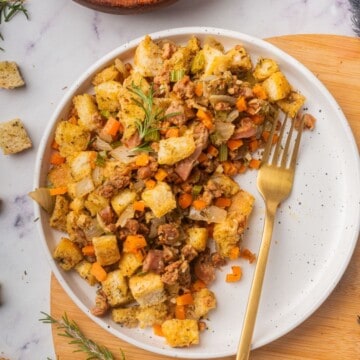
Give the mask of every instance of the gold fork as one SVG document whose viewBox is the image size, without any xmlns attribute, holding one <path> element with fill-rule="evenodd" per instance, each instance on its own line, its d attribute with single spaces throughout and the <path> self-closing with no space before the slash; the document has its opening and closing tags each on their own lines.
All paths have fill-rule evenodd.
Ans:
<svg viewBox="0 0 360 360">
<path fill-rule="evenodd" d="M 264 278 L 267 261 L 270 247 L 276 211 L 279 204 L 288 197 L 292 189 L 295 174 L 296 160 L 299 148 L 303 126 L 303 117 L 302 117 L 295 142 L 292 151 L 292 155 L 290 152 L 290 146 L 293 133 L 296 116 L 292 119 L 291 126 L 283 148 L 282 139 L 284 135 L 287 121 L 287 115 L 282 124 L 278 140 L 271 161 L 270 156 L 272 148 L 272 142 L 277 124 L 277 120 L 273 123 L 270 136 L 263 155 L 261 164 L 257 178 L 257 187 L 264 200 L 266 209 L 265 221 L 262 239 L 258 255 L 257 263 L 247 305 L 241 337 L 239 343 L 236 360 L 247 360 L 249 357 L 253 332 Z"/>
</svg>

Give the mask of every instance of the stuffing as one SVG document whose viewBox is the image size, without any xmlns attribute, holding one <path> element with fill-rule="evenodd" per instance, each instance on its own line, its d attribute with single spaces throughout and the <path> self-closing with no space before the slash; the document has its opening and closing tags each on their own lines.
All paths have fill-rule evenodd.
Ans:
<svg viewBox="0 0 360 360">
<path fill-rule="evenodd" d="M 199 331 L 198 324 L 196 320 L 188 319 L 183 320 L 175 319 L 170 319 L 163 322 L 161 328 L 167 343 L 172 347 L 187 347 L 199 343 Z"/>
<path fill-rule="evenodd" d="M 120 260 L 120 254 L 117 242 L 117 239 L 115 235 L 105 235 L 98 237 L 92 237 L 92 241 L 95 251 L 95 255 L 98 262 L 103 266 L 105 266 L 113 264 Z"/>
<path fill-rule="evenodd" d="M 53 255 L 54 259 L 58 261 L 59 265 L 65 270 L 67 271 L 75 267 L 83 258 L 81 250 L 76 244 L 67 238 L 63 237 L 57 245 L 54 251 Z"/>
</svg>

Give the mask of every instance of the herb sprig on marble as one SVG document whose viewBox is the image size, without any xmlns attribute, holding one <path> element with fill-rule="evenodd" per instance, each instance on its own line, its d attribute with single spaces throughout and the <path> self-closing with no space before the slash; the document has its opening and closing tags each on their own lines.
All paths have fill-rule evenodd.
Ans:
<svg viewBox="0 0 360 360">
<path fill-rule="evenodd" d="M 78 326 L 75 321 L 69 319 L 66 313 L 65 313 L 60 320 L 56 319 L 45 312 L 40 312 L 44 317 L 38 320 L 45 324 L 55 324 L 58 330 L 62 332 L 57 335 L 63 336 L 69 338 L 69 343 L 77 347 L 77 349 L 73 352 L 82 352 L 88 355 L 87 360 L 95 359 L 102 360 L 115 360 L 114 356 L 109 349 L 104 346 L 99 345 L 92 340 L 86 337 Z M 125 360 L 125 355 L 121 349 L 121 359 Z"/>
<path fill-rule="evenodd" d="M 4 22 L 8 22 L 13 19 L 13 17 L 19 13 L 23 13 L 26 18 L 29 19 L 29 15 L 27 10 L 24 4 L 25 0 L 0 0 L 0 25 Z M 0 39 L 3 40 L 5 39 L 3 37 L 0 31 Z M 4 51 L 4 49 L 0 47 L 0 50 Z"/>
</svg>

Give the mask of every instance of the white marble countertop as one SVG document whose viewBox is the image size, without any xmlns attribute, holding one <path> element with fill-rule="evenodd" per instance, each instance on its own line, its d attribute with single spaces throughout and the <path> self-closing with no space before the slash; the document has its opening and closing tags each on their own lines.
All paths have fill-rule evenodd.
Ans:
<svg viewBox="0 0 360 360">
<path fill-rule="evenodd" d="M 351 36 L 356 36 L 353 27 L 349 2 L 345 0 L 274 0 L 268 1 L 238 0 L 181 0 L 167 9 L 134 16 L 120 16 L 101 13 L 85 8 L 69 0 L 33 0 L 26 3 L 30 16 L 29 22 L 20 13 L 10 23 L 0 24 L 0 30 L 4 38 L 0 45 L 6 50 L 0 53 L 0 60 L 12 60 L 19 64 L 27 85 L 23 88 L 11 91 L 0 90 L 0 122 L 18 117 L 22 119 L 33 141 L 33 148 L 15 156 L 0 155 L 0 196 L 2 203 L 0 214 L 0 302 L 0 357 L 11 359 L 55 359 L 50 327 L 39 322 L 41 310 L 49 313 L 50 285 L 50 267 L 45 258 L 34 221 L 33 205 L 27 194 L 33 187 L 34 164 L 39 143 L 48 120 L 67 88 L 89 65 L 112 49 L 138 36 L 172 27 L 195 26 L 208 26 L 231 29 L 262 38 L 279 35 L 309 33 L 327 33 Z"/>
</svg>

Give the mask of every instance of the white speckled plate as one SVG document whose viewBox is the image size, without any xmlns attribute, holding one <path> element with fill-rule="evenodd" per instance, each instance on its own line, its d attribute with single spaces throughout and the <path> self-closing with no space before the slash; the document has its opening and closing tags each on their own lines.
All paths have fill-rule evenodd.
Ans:
<svg viewBox="0 0 360 360">
<path fill-rule="evenodd" d="M 215 35 L 227 48 L 242 42 L 253 57 L 266 56 L 275 59 L 294 87 L 300 89 L 307 98 L 306 108 L 318 119 L 314 132 L 304 132 L 294 188 L 289 199 L 283 203 L 278 213 L 258 317 L 253 340 L 253 349 L 264 345 L 283 335 L 298 325 L 317 309 L 332 291 L 344 272 L 352 255 L 359 231 L 359 156 L 351 131 L 343 114 L 335 100 L 315 76 L 296 60 L 267 42 L 240 33 L 210 28 L 182 28 L 151 34 L 154 39 L 167 38 L 184 43 L 192 33 L 202 39 L 208 35 Z M 94 321 L 113 334 L 137 346 L 156 353 L 177 357 L 195 359 L 208 359 L 235 354 L 240 333 L 254 266 L 239 260 L 244 272 L 242 281 L 231 285 L 224 281 L 225 275 L 230 269 L 226 267 L 218 275 L 213 287 L 218 299 L 218 308 L 210 314 L 207 331 L 201 334 L 201 345 L 183 349 L 172 349 L 165 345 L 163 338 L 154 336 L 151 330 L 125 329 L 112 322 L 110 318 L 95 318 L 88 310 L 93 306 L 95 290 L 74 274 L 63 272 L 52 259 L 51 254 L 61 234 L 54 231 L 48 226 L 48 215 L 36 207 L 39 218 L 39 230 L 52 270 L 65 290 L 79 307 Z M 87 70 L 73 85 L 57 108 L 44 135 L 38 154 L 35 187 L 43 186 L 45 182 L 52 138 L 55 124 L 68 111 L 73 95 L 86 91 L 94 74 L 118 56 L 126 61 L 130 60 L 134 49 L 141 39 L 137 39 L 112 51 Z M 263 228 L 264 206 L 255 186 L 256 172 L 250 172 L 238 178 L 240 185 L 256 196 L 256 205 L 245 240 L 247 247 L 257 252 Z"/>
</svg>

